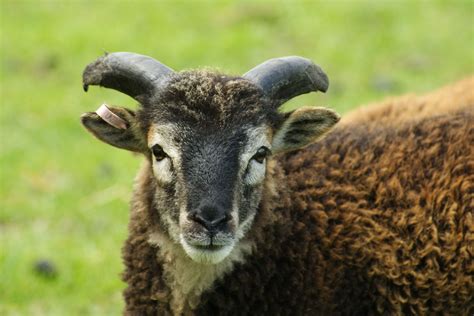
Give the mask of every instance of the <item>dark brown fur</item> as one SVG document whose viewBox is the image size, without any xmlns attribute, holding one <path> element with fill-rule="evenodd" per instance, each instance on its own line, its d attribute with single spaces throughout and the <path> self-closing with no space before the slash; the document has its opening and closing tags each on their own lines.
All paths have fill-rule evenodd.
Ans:
<svg viewBox="0 0 474 316">
<path fill-rule="evenodd" d="M 471 76 L 455 83 L 424 95 L 409 94 L 401 97 L 390 98 L 382 102 L 372 104 L 360 107 L 348 114 L 344 116 L 339 124 L 364 123 L 376 122 L 376 124 L 397 124 L 426 117 L 457 112 L 462 109 L 468 111 L 474 111 L 474 76 Z"/>
<path fill-rule="evenodd" d="M 239 77 L 233 77 L 206 70 L 194 70 L 174 73 L 169 80 L 166 89 L 149 101 L 150 105 L 146 105 L 139 113 L 139 119 L 146 130 L 151 122 L 160 121 L 178 122 L 201 129 L 210 126 L 217 126 L 223 129 L 232 128 L 246 124 L 257 124 L 264 120 L 278 123 L 278 116 L 275 112 L 274 106 L 262 103 L 262 90 L 250 82 Z M 265 98 L 265 102 L 270 101 Z"/>
<path fill-rule="evenodd" d="M 244 264 L 239 265 L 202 296 L 201 303 L 191 314 L 204 315 L 318 315 L 428 314 L 471 315 L 474 311 L 474 214 L 474 116 L 471 110 L 474 104 L 468 104 L 467 110 L 452 114 L 428 116 L 391 125 L 353 121 L 337 128 L 325 139 L 303 150 L 279 157 L 268 178 L 268 188 L 277 183 L 278 199 L 266 191 L 258 216 L 247 238 L 255 241 L 256 249 Z M 156 212 L 151 206 L 149 166 L 147 162 L 138 177 L 132 207 L 129 237 L 123 249 L 126 268 L 123 277 L 128 286 L 124 293 L 127 315 L 169 315 L 169 292 L 162 278 L 162 258 L 157 256 L 157 250 L 148 243 L 149 233 L 158 230 Z"/>
</svg>

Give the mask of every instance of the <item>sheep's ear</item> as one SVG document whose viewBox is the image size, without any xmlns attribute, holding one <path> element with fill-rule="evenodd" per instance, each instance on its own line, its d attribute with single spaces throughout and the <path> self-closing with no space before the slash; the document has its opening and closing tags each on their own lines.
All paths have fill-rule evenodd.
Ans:
<svg viewBox="0 0 474 316">
<path fill-rule="evenodd" d="M 134 112 L 128 109 L 117 107 L 103 106 L 96 112 L 90 112 L 84 113 L 81 117 L 81 121 L 85 128 L 96 137 L 106 143 L 116 147 L 136 152 L 145 152 L 147 148 L 145 141 L 145 137 L 139 126 Z"/>
<path fill-rule="evenodd" d="M 340 117 L 337 113 L 327 108 L 315 107 L 303 107 L 291 112 L 287 113 L 284 121 L 281 125 L 275 132 L 272 144 L 272 153 L 278 153 L 298 149 L 310 144 L 322 137 L 326 133 L 339 121 Z"/>
</svg>

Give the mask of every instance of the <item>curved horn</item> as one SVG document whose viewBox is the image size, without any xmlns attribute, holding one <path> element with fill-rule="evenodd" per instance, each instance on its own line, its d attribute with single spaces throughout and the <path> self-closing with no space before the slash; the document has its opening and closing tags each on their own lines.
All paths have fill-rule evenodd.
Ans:
<svg viewBox="0 0 474 316">
<path fill-rule="evenodd" d="M 86 92 L 89 85 L 97 85 L 117 90 L 130 96 L 140 102 L 146 97 L 150 95 L 158 89 L 163 80 L 169 73 L 173 72 L 173 70 L 150 57 L 138 54 L 125 52 L 117 52 L 108 54 L 99 58 L 87 66 L 83 73 L 83 87 Z"/>
<path fill-rule="evenodd" d="M 243 75 L 243 78 L 247 79 L 255 83 L 262 88 L 266 96 L 282 104 L 288 100 L 299 95 L 315 91 L 319 91 L 326 92 L 329 85 L 329 81 L 327 76 L 320 67 L 314 64 L 311 60 L 297 56 L 290 56 L 288 57 L 276 58 L 268 60 L 255 67 Z"/>
</svg>

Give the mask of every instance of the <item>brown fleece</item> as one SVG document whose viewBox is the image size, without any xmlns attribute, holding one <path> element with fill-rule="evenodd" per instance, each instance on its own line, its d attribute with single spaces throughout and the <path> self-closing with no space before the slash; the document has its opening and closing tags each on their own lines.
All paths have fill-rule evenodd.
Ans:
<svg viewBox="0 0 474 316">
<path fill-rule="evenodd" d="M 440 89 L 422 96 L 411 94 L 400 97 L 390 98 L 382 102 L 367 105 L 360 107 L 344 116 L 339 124 L 364 123 L 375 122 L 378 124 L 397 124 L 400 122 L 447 113 L 452 113 L 463 109 L 465 110 L 474 111 L 474 76 L 471 76 L 455 83 L 444 87 Z"/>
<path fill-rule="evenodd" d="M 275 197 L 267 191 L 254 224 L 247 237 L 255 242 L 256 248 L 243 264 L 239 264 L 202 296 L 200 305 L 194 310 L 187 310 L 185 314 L 206 315 L 380 315 L 472 315 L 474 311 L 474 115 L 472 102 L 455 113 L 423 115 L 415 119 L 389 124 L 356 120 L 341 125 L 321 141 L 302 150 L 277 157 L 277 165 L 267 175 L 267 188 L 276 183 L 279 198 Z M 148 243 L 149 234 L 158 230 L 156 212 L 151 205 L 150 167 L 147 161 L 138 177 L 133 200 L 129 237 L 123 249 L 125 268 L 123 279 L 129 284 L 124 294 L 127 315 L 171 315 L 169 304 L 170 296 L 162 277 L 162 258 L 157 257 L 157 249 Z M 464 93 L 473 93 L 469 86 Z"/>
</svg>

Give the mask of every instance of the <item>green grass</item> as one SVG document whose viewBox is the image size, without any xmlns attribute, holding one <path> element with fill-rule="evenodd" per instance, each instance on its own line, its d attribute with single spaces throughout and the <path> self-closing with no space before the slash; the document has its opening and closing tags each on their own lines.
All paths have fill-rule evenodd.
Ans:
<svg viewBox="0 0 474 316">
<path fill-rule="evenodd" d="M 212 66 L 234 74 L 240 74 L 268 58 L 285 55 L 301 55 L 313 59 L 325 69 L 331 80 L 329 93 L 302 96 L 286 105 L 286 109 L 309 104 L 330 106 L 342 113 L 361 104 L 395 94 L 427 91 L 474 73 L 474 1 L 391 1 L 263 2 L 245 1 L 238 3 L 227 2 L 85 1 L 64 2 L 56 1 L 1 1 L 0 14 L 1 50 L 0 177 L 0 315 L 117 315 L 122 308 L 120 273 L 122 269 L 120 249 L 126 234 L 129 198 L 134 175 L 140 160 L 131 154 L 105 146 L 87 134 L 78 122 L 81 112 L 95 110 L 102 101 L 134 107 L 134 100 L 113 91 L 94 88 L 86 95 L 81 88 L 82 67 L 106 51 L 132 51 L 153 56 L 176 69 Z M 41 259 L 49 260 L 57 266 L 57 277 L 46 278 L 34 272 L 34 263 Z"/>
</svg>

